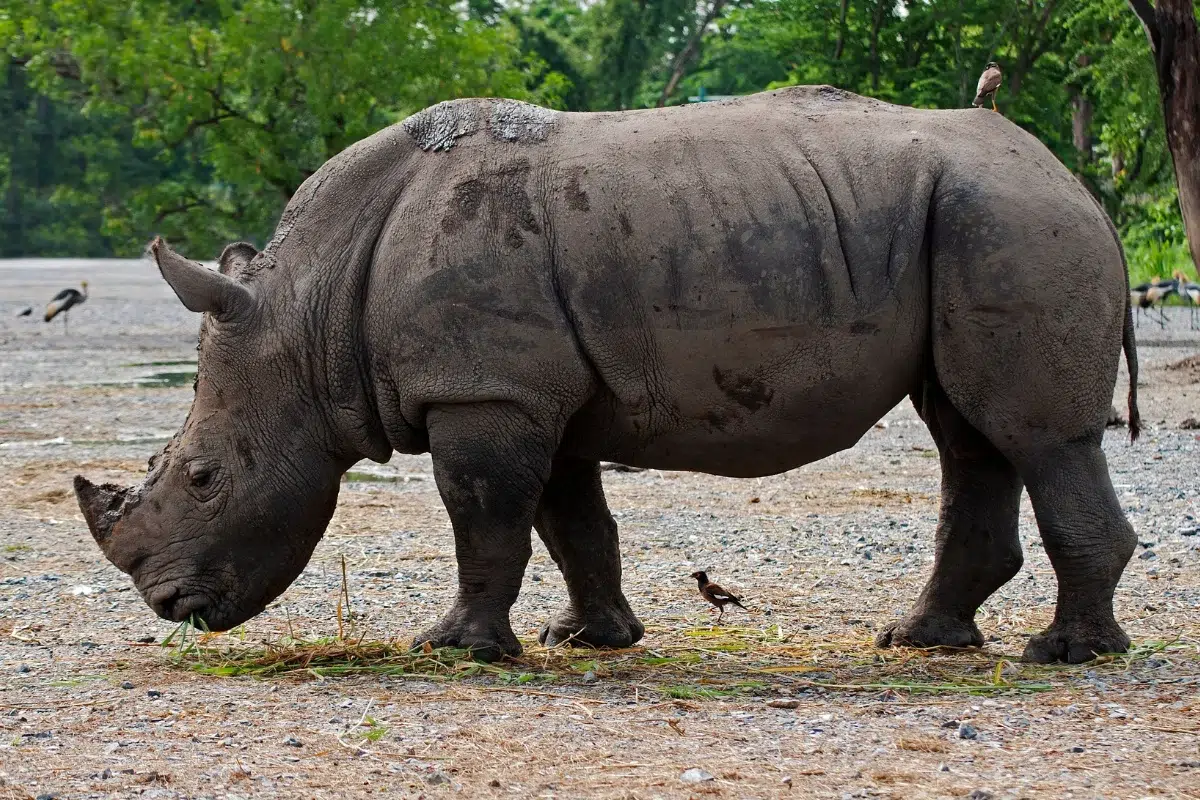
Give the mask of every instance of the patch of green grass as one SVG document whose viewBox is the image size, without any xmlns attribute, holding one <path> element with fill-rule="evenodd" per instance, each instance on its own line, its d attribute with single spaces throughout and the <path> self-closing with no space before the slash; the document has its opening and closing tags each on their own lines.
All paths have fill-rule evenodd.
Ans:
<svg viewBox="0 0 1200 800">
<path fill-rule="evenodd" d="M 137 362 L 122 365 L 127 368 L 150 367 L 179 366 L 197 366 L 197 360 L 171 360 L 159 361 Z"/>
<path fill-rule="evenodd" d="M 385 736 L 388 732 L 389 728 L 370 716 L 364 718 L 363 725 L 368 729 L 360 734 L 363 738 L 372 743 L 377 742 Z"/>
<path fill-rule="evenodd" d="M 392 483 L 398 482 L 402 479 L 398 476 L 384 475 L 358 471 L 347 471 L 342 478 L 343 482 L 369 482 Z"/>
<path fill-rule="evenodd" d="M 7 553 L 20 553 L 31 552 L 33 548 L 30 545 L 18 543 L 16 544 L 12 544 L 4 545 L 0 550 L 1 551 Z"/>
</svg>

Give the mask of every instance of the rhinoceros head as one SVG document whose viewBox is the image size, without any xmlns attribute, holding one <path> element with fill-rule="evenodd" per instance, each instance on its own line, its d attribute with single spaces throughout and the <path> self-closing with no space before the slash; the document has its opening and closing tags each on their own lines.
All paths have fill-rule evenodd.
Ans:
<svg viewBox="0 0 1200 800">
<path fill-rule="evenodd" d="M 77 475 L 74 490 L 90 531 L 108 560 L 131 576 L 147 604 L 162 618 L 179 621 L 194 614 L 213 630 L 226 630 L 255 615 L 286 588 L 305 566 L 335 509 L 340 475 L 348 465 L 335 456 L 331 430 L 318 408 L 304 356 L 285 329 L 297 325 L 277 303 L 269 303 L 235 275 L 256 253 L 251 245 L 230 245 L 221 256 L 221 271 L 210 270 L 171 251 L 160 239 L 151 246 L 161 273 L 188 310 L 205 312 L 194 400 L 186 422 L 168 445 L 150 460 L 148 475 L 138 487 L 97 486 Z"/>
</svg>

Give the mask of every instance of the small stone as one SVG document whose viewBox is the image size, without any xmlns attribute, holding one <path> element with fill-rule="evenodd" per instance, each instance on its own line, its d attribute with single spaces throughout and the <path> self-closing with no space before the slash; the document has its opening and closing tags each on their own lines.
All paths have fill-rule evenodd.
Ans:
<svg viewBox="0 0 1200 800">
<path fill-rule="evenodd" d="M 1076 753 L 1081 753 L 1085 752 L 1085 748 L 1081 746 L 1074 746 L 1071 748 L 1071 752 Z"/>
<path fill-rule="evenodd" d="M 959 725 L 957 734 L 960 739 L 975 739 L 977 736 L 977 731 L 971 724 L 963 722 Z"/>
<path fill-rule="evenodd" d="M 158 698 L 162 695 L 161 691 L 157 690 L 148 690 L 146 695 L 150 698 Z"/>
<path fill-rule="evenodd" d="M 778 698 L 767 701 L 767 706 L 769 707 L 781 709 L 795 709 L 800 705 L 800 701 L 793 698 Z"/>
<path fill-rule="evenodd" d="M 1152 550 L 1147 549 L 1138 556 L 1139 559 L 1144 560 L 1148 560 L 1156 558 L 1156 553 Z"/>
<path fill-rule="evenodd" d="M 110 779 L 113 774 L 111 768 L 105 768 L 99 775 L 100 779 L 105 780 Z"/>
<path fill-rule="evenodd" d="M 939 772 L 950 772 L 949 766 L 943 762 L 944 763 L 939 763 L 938 768 L 937 768 Z"/>
<path fill-rule="evenodd" d="M 32 671 L 30 667 L 26 664 L 21 664 L 16 671 L 19 674 L 26 674 Z"/>
<path fill-rule="evenodd" d="M 790 775 L 786 775 L 781 778 L 781 783 L 786 786 L 790 789 L 793 783 L 792 779 Z"/>
<path fill-rule="evenodd" d="M 714 776 L 705 770 L 698 768 L 691 768 L 681 773 L 680 780 L 686 783 L 700 783 L 715 780 Z"/>
<path fill-rule="evenodd" d="M 283 745 L 298 748 L 303 746 L 303 743 L 297 738 L 293 736 L 289 736 L 283 740 Z"/>
<path fill-rule="evenodd" d="M 973 789 L 967 796 L 967 800 L 992 800 L 993 794 L 985 790 L 979 789 Z"/>
<path fill-rule="evenodd" d="M 127 680 L 120 683 L 120 687 L 127 690 L 135 688 L 134 684 Z"/>
<path fill-rule="evenodd" d="M 37 795 L 36 800 L 55 800 L 59 797 L 56 793 L 50 792 L 52 793 L 45 793 Z"/>
<path fill-rule="evenodd" d="M 157 641 L 155 636 L 151 635 L 147 636 L 144 636 L 137 639 L 137 642 L 143 644 L 152 644 Z"/>
<path fill-rule="evenodd" d="M 531 582 L 541 582 L 542 578 L 540 573 L 531 573 L 530 578 Z"/>
<path fill-rule="evenodd" d="M 583 674 L 582 680 L 586 683 L 594 683 L 597 681 L 597 677 L 594 671 L 589 670 Z"/>
<path fill-rule="evenodd" d="M 959 721 L 954 719 L 950 719 L 952 720 L 947 720 L 942 723 L 940 727 L 947 729 L 956 729 L 959 725 Z"/>
<path fill-rule="evenodd" d="M 498 788 L 502 785 L 498 779 L 493 779 L 489 782 L 489 786 L 493 788 Z"/>
<path fill-rule="evenodd" d="M 438 785 L 451 783 L 449 777 L 439 771 L 430 775 L 426 778 L 426 782 L 431 785 Z"/>
</svg>

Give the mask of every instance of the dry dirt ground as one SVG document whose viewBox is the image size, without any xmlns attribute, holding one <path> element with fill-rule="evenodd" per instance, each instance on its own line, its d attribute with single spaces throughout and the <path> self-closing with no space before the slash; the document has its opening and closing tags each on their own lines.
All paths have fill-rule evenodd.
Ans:
<svg viewBox="0 0 1200 800">
<path fill-rule="evenodd" d="M 452 540 L 425 457 L 397 457 L 388 465 L 359 465 L 343 485 L 340 509 L 306 572 L 270 609 L 235 633 L 203 638 L 200 648 L 161 647 L 174 626 L 157 619 L 92 544 L 68 489 L 73 474 L 131 483 L 187 413 L 197 319 L 179 307 L 148 264 L 137 262 L 0 262 L 0 799 L 56 797 L 563 797 L 1200 797 L 1200 436 L 1180 424 L 1200 414 L 1200 365 L 1169 368 L 1200 352 L 1200 331 L 1190 331 L 1187 310 L 1173 309 L 1170 327 L 1140 327 L 1145 437 L 1132 447 L 1123 428 L 1110 431 L 1105 444 L 1114 482 L 1142 543 L 1119 588 L 1116 613 L 1136 642 L 1131 655 L 1073 667 L 1035 667 L 1018 662 L 1025 639 L 1051 620 L 1056 585 L 1026 501 L 1021 518 L 1027 565 L 979 613 L 987 648 L 964 652 L 876 651 L 873 633 L 909 606 L 929 570 L 938 499 L 938 467 L 931 440 L 909 405 L 901 404 L 851 450 L 782 476 L 744 481 L 681 473 L 606 473 L 606 487 L 622 533 L 626 592 L 648 631 L 638 648 L 612 653 L 546 651 L 535 644 L 537 627 L 565 598 L 563 583 L 539 541 L 512 621 L 527 647 L 523 658 L 484 669 L 434 656 L 408 659 L 373 643 L 403 642 L 447 607 L 453 590 Z M 13 312 L 83 278 L 91 281 L 92 298 L 72 315 L 71 332 Z M 733 611 L 717 629 L 686 575 L 699 567 L 745 594 L 750 613 Z M 230 676 L 267 663 L 264 651 L 314 659 L 308 669 Z"/>
</svg>

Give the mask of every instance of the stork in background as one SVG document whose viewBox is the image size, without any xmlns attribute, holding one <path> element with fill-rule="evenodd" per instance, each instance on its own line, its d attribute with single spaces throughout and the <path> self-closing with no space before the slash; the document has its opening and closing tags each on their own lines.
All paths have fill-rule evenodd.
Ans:
<svg viewBox="0 0 1200 800">
<path fill-rule="evenodd" d="M 82 292 L 73 288 L 64 289 L 54 296 L 46 308 L 44 320 L 48 323 L 61 313 L 64 321 L 64 334 L 68 333 L 68 313 L 70 309 L 85 302 L 88 297 L 87 290 L 88 282 L 84 280 L 81 284 Z"/>
</svg>

